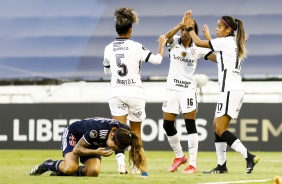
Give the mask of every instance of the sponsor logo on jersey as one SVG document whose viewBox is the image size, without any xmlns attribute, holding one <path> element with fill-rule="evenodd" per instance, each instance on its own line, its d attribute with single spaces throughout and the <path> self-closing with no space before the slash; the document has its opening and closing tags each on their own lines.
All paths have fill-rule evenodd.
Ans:
<svg viewBox="0 0 282 184">
<path fill-rule="evenodd" d="M 133 115 L 138 118 L 140 118 L 142 114 L 142 111 L 137 111 L 139 112 L 134 112 Z"/>
<path fill-rule="evenodd" d="M 91 132 L 90 130 L 89 136 L 92 138 L 96 138 L 98 136 L 98 132 L 96 130 L 92 130 Z"/>
<path fill-rule="evenodd" d="M 188 64 L 186 65 L 188 66 L 194 66 L 194 60 L 189 59 L 185 59 L 185 58 L 179 56 L 173 55 L 174 59 L 177 60 L 182 61 Z"/>
<path fill-rule="evenodd" d="M 106 139 L 107 133 L 108 135 L 108 130 L 100 130 L 100 134 L 98 135 L 100 135 L 100 139 Z"/>
<path fill-rule="evenodd" d="M 113 48 L 113 51 L 125 50 L 129 50 L 129 48 L 127 47 L 119 47 L 117 48 Z"/>
<path fill-rule="evenodd" d="M 118 105 L 118 109 L 120 109 L 124 110 L 128 107 L 127 106 L 126 104 L 120 104 L 122 105 Z"/>
<path fill-rule="evenodd" d="M 176 86 L 184 88 L 188 88 L 191 83 L 192 82 L 177 80 L 179 79 L 174 79 L 175 86 Z"/>
<path fill-rule="evenodd" d="M 76 137 L 71 134 L 69 137 L 69 143 L 71 146 L 75 146 L 76 144 Z"/>
<path fill-rule="evenodd" d="M 129 48 L 128 47 L 124 47 L 120 46 L 125 42 L 114 42 L 113 45 L 113 51 L 125 50 L 129 50 Z"/>
</svg>

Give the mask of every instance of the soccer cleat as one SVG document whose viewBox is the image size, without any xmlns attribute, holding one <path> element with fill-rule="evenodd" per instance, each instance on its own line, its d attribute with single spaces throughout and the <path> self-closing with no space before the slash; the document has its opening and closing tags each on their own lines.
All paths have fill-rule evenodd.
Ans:
<svg viewBox="0 0 282 184">
<path fill-rule="evenodd" d="M 134 165 L 133 164 L 132 170 L 132 174 L 141 174 L 141 170 Z"/>
<path fill-rule="evenodd" d="M 219 163 L 216 168 L 215 168 L 210 171 L 204 171 L 203 174 L 221 174 L 228 173 L 228 171 L 226 165 L 226 161 L 223 165 L 219 165 Z"/>
<path fill-rule="evenodd" d="M 172 172 L 176 171 L 178 167 L 182 164 L 188 163 L 187 162 L 187 158 L 185 155 L 181 158 L 175 158 L 171 167 L 166 171 L 171 172 Z"/>
<path fill-rule="evenodd" d="M 53 160 L 49 159 L 46 159 L 48 160 L 45 160 L 42 164 L 38 165 L 31 169 L 30 174 L 31 175 L 40 175 L 46 172 L 47 171 L 49 171 L 43 166 L 48 162 Z"/>
<path fill-rule="evenodd" d="M 194 166 L 190 165 L 187 167 L 182 171 L 180 172 L 183 173 L 197 173 L 197 170 Z"/>
<path fill-rule="evenodd" d="M 129 173 L 126 166 L 122 164 L 119 164 L 118 167 L 118 173 L 121 174 L 129 174 Z"/>
<path fill-rule="evenodd" d="M 246 174 L 250 174 L 252 171 L 254 167 L 258 162 L 259 161 L 259 157 L 255 156 L 257 155 L 248 154 L 248 158 L 246 158 L 246 168 L 247 166 L 245 173 Z"/>
</svg>

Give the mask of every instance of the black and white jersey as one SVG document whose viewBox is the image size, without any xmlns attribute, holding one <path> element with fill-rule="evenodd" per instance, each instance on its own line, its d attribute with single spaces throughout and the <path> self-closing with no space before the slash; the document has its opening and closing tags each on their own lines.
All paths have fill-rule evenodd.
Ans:
<svg viewBox="0 0 282 184">
<path fill-rule="evenodd" d="M 197 63 L 200 58 L 203 58 L 211 53 L 210 49 L 198 47 L 193 43 L 191 47 L 186 48 L 182 45 L 180 36 L 174 34 L 172 43 L 166 45 L 169 49 L 170 64 L 166 87 L 173 90 L 180 91 L 184 91 L 195 92 L 197 87 L 197 84 L 193 76 L 196 69 Z"/>
<path fill-rule="evenodd" d="M 240 75 L 242 62 L 238 57 L 237 52 L 237 46 L 236 41 L 234 36 L 227 36 L 229 37 L 218 38 L 210 40 L 210 44 L 211 48 L 216 54 L 217 63 L 218 69 L 218 79 L 219 87 L 221 92 L 227 91 L 238 90 L 244 90 L 244 87 L 242 83 L 241 74 Z"/>
<path fill-rule="evenodd" d="M 111 130 L 114 126 L 121 128 L 126 128 L 124 129 L 130 130 L 129 126 L 121 123 L 120 122 L 113 119 L 112 119 L 96 117 L 94 118 L 89 118 L 82 120 L 77 121 L 73 123 L 68 126 L 68 131 L 76 137 L 77 141 L 81 138 L 85 138 L 84 139 L 89 145 L 93 145 L 101 147 L 107 147 L 106 142 L 109 134 Z"/>
<path fill-rule="evenodd" d="M 137 97 L 144 99 L 144 95 L 142 82 L 141 77 L 141 68 L 142 62 L 149 62 L 155 64 L 160 64 L 162 60 L 162 56 L 160 55 L 155 56 L 141 44 L 132 40 L 128 39 L 120 39 L 118 38 L 105 47 L 104 54 L 104 59 L 103 63 L 104 67 L 110 69 L 111 73 L 111 85 L 112 89 L 111 90 L 110 97 L 120 96 Z M 127 87 L 129 88 L 122 88 Z"/>
</svg>

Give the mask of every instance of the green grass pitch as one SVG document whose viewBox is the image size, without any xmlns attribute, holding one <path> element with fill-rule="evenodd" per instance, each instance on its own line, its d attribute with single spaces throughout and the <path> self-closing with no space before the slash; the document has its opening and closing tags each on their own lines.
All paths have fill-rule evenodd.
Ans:
<svg viewBox="0 0 282 184">
<path fill-rule="evenodd" d="M 174 153 L 171 151 L 147 151 L 148 167 L 149 177 L 145 179 L 139 178 L 139 175 L 130 174 L 126 175 L 121 175 L 117 173 L 117 165 L 114 155 L 102 159 L 100 175 L 96 178 L 88 177 L 49 177 L 50 172 L 47 172 L 40 176 L 29 176 L 29 172 L 32 167 L 39 164 L 48 158 L 56 160 L 58 159 L 62 159 L 60 150 L 0 150 L 0 184 L 39 184 L 43 183 L 66 184 L 88 184 L 93 183 L 97 184 L 120 183 L 130 183 L 134 184 L 145 183 L 159 184 L 170 183 L 180 184 L 183 183 L 187 184 L 200 183 L 205 184 L 226 183 L 273 183 L 272 179 L 277 175 L 282 176 L 282 152 L 252 152 L 257 155 L 258 155 L 260 159 L 259 163 L 255 166 L 253 173 L 248 175 L 244 173 L 246 165 L 245 159 L 240 154 L 233 151 L 227 152 L 227 165 L 229 172 L 228 174 L 212 175 L 202 174 L 202 172 L 212 169 L 217 165 L 216 154 L 215 152 L 199 152 L 197 164 L 198 173 L 192 174 L 184 174 L 180 173 L 187 165 L 181 165 L 177 171 L 173 173 L 170 173 L 166 171 L 171 164 L 174 158 Z"/>
</svg>

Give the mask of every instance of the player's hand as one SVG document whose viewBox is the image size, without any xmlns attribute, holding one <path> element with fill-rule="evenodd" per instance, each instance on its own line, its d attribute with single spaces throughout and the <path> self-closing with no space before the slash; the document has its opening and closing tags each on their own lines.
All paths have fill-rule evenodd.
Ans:
<svg viewBox="0 0 282 184">
<path fill-rule="evenodd" d="M 166 36 L 164 35 L 160 35 L 158 40 L 159 44 L 159 46 L 163 46 L 162 47 L 166 44 L 167 40 Z"/>
<path fill-rule="evenodd" d="M 107 157 L 113 154 L 115 152 L 112 150 L 107 150 L 104 148 L 99 148 L 96 150 L 98 154 L 102 156 Z"/>
<path fill-rule="evenodd" d="M 209 27 L 205 24 L 203 26 L 203 33 L 205 37 L 207 40 L 211 40 L 212 39 L 210 35 Z"/>
<path fill-rule="evenodd" d="M 193 18 L 192 17 L 192 10 L 189 10 L 185 12 L 183 20 L 184 22 L 184 24 L 186 28 L 193 27 L 194 27 L 195 22 Z"/>
<path fill-rule="evenodd" d="M 245 33 L 244 38 L 246 42 L 249 38 L 249 34 Z"/>
</svg>

